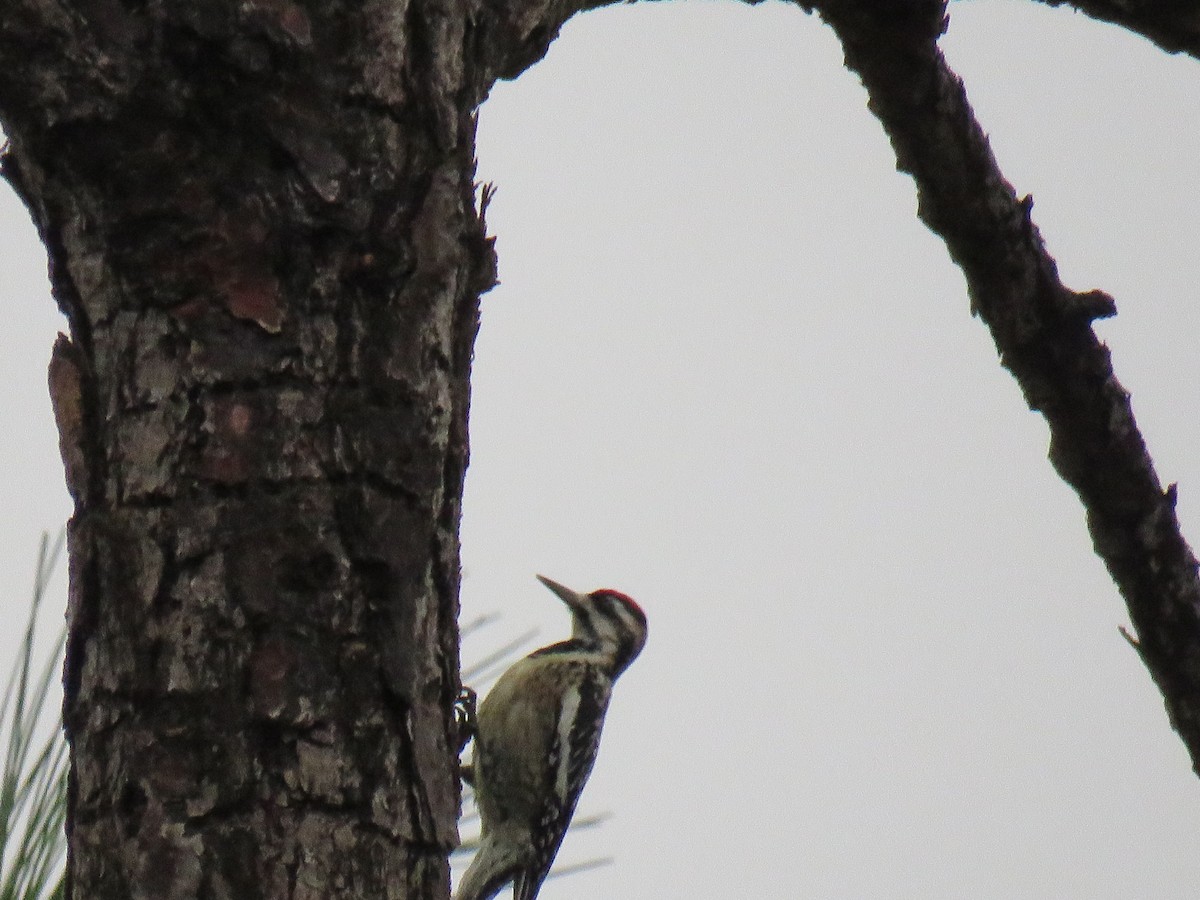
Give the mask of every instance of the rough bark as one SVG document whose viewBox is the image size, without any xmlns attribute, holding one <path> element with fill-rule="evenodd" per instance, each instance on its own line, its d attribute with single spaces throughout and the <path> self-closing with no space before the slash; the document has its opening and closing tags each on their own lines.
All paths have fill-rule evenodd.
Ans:
<svg viewBox="0 0 1200 900">
<path fill-rule="evenodd" d="M 968 102 L 963 85 L 947 65 L 936 44 L 944 25 L 945 4 L 932 0 L 885 5 L 861 0 L 828 0 L 816 6 L 842 40 L 848 66 L 859 74 L 870 96 L 870 106 L 891 138 L 899 168 L 916 179 L 920 218 L 941 237 L 966 278 L 974 309 L 989 327 L 1004 365 L 1017 379 L 1031 408 L 1044 414 L 1051 433 L 1050 460 L 1061 477 L 1075 489 L 1083 503 L 1094 545 L 1126 600 L 1138 639 L 1134 643 L 1165 699 L 1168 713 L 1200 774 L 1200 584 L 1195 556 L 1182 536 L 1175 513 L 1175 486 L 1163 490 L 1136 424 L 1128 396 L 1113 373 L 1109 352 L 1090 327 L 1094 319 L 1116 315 L 1114 300 L 1102 291 L 1075 292 L 1065 287 L 1031 217 L 1032 198 L 1019 198 L 1004 178 Z"/>
<path fill-rule="evenodd" d="M 450 0 L 340 4 L 267 0 L 173 4 L 19 0 L 7 4 L 0 36 L 0 114 L 11 142 L 3 172 L 26 202 L 49 252 L 53 292 L 71 327 L 54 349 L 50 379 L 75 514 L 70 525 L 71 583 L 65 714 L 71 748 L 69 896 L 87 898 L 445 898 L 458 804 L 451 712 L 457 688 L 458 518 L 467 447 L 468 378 L 479 296 L 493 281 L 493 256 L 475 205 L 473 112 L 484 91 L 467 4 Z"/>
</svg>

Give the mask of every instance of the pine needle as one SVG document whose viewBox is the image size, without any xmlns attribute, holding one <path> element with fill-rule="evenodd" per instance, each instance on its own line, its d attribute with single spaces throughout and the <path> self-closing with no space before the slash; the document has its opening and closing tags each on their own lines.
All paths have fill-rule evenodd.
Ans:
<svg viewBox="0 0 1200 900">
<path fill-rule="evenodd" d="M 61 532 L 52 544 L 47 534 L 42 537 L 27 627 L 0 704 L 0 741 L 4 746 L 3 769 L 0 773 L 0 900 L 59 900 L 64 894 L 64 880 L 66 791 L 68 756 L 59 714 L 47 714 L 47 701 L 53 682 L 60 670 L 66 630 L 62 631 L 44 665 L 37 671 L 34 666 L 35 628 L 49 582 L 62 549 L 64 537 Z M 36 735 L 52 722 L 53 727 L 48 737 L 40 740 Z"/>
</svg>

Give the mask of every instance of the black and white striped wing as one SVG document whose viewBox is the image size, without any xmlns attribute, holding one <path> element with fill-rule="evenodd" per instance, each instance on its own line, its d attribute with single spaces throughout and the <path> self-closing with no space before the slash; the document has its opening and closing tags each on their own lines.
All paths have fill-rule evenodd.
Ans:
<svg viewBox="0 0 1200 900">
<path fill-rule="evenodd" d="M 582 676 L 562 696 L 556 720 L 557 726 L 546 768 L 546 777 L 552 781 L 541 795 L 546 798 L 539 825 L 534 834 L 536 863 L 514 880 L 514 900 L 534 900 L 551 867 L 568 828 L 579 798 L 594 764 L 612 684 L 610 676 L 599 666 L 587 666 Z"/>
</svg>

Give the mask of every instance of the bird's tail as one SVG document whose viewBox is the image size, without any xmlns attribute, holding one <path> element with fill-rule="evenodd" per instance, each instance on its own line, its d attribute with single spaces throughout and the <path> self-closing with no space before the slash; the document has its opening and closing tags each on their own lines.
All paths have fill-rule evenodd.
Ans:
<svg viewBox="0 0 1200 900">
<path fill-rule="evenodd" d="M 479 850 L 465 872 L 454 894 L 454 900 L 490 900 L 521 871 L 521 861 L 506 852 L 503 845 L 496 841 L 494 833 L 483 839 Z"/>
<path fill-rule="evenodd" d="M 536 900 L 542 884 L 545 878 L 545 873 L 540 874 L 526 870 L 518 873 L 514 880 L 513 900 Z"/>
</svg>

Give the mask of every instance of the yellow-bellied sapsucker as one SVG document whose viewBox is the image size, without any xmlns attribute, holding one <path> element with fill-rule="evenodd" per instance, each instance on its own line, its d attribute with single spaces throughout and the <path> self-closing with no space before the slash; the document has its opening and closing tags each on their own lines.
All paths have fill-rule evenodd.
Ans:
<svg viewBox="0 0 1200 900">
<path fill-rule="evenodd" d="M 539 575 L 538 579 L 568 605 L 573 618 L 572 638 L 537 650 L 513 665 L 502 675 L 478 709 L 471 778 L 481 819 L 481 847 L 461 880 L 454 900 L 490 900 L 511 880 L 514 900 L 534 900 L 549 872 L 595 759 L 613 683 L 643 649 L 647 633 L 646 616 L 631 598 L 614 590 L 600 590 L 583 595 Z"/>
</svg>

